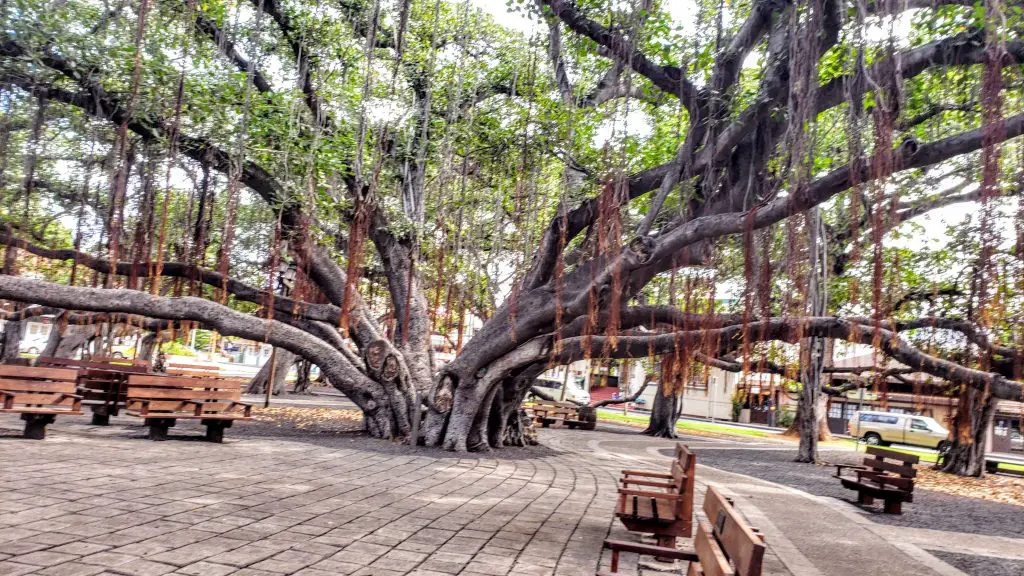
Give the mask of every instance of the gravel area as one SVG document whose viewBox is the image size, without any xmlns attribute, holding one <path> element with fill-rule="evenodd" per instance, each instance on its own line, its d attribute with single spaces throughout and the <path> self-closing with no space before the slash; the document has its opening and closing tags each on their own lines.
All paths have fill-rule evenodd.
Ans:
<svg viewBox="0 0 1024 576">
<path fill-rule="evenodd" d="M 1021 576 L 1024 572 L 1024 560 L 1017 560 L 986 556 L 954 553 L 945 551 L 928 550 L 928 552 L 950 565 L 968 574 L 990 576 Z"/>
<path fill-rule="evenodd" d="M 892 525 L 1018 538 L 1024 537 L 1024 511 L 1021 507 L 971 498 L 953 496 L 922 489 L 915 489 L 913 503 L 904 504 L 902 515 L 880 514 L 880 504 L 873 507 L 879 513 L 869 516 L 875 522 Z M 805 464 L 793 462 L 794 450 L 722 449 L 703 447 L 696 451 L 698 463 L 724 470 L 747 475 L 788 486 L 820 496 L 833 497 L 853 503 L 857 497 L 855 492 L 843 488 L 838 480 L 833 477 L 835 469 L 832 465 Z M 852 452 L 822 451 L 819 458 L 831 464 L 856 464 L 863 456 Z M 666 455 L 670 455 L 671 449 L 665 449 Z"/>
</svg>

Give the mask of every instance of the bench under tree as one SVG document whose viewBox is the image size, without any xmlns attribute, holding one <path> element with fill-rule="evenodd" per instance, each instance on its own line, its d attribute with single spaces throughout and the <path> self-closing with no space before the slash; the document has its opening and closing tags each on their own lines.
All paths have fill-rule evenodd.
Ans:
<svg viewBox="0 0 1024 576">
<path fill-rule="evenodd" d="M 688 538 L 692 536 L 696 456 L 683 444 L 677 443 L 674 457 L 667 472 L 636 470 L 623 470 L 616 509 L 616 516 L 629 531 L 654 535 L 660 546 L 674 548 L 677 537 Z"/>
<path fill-rule="evenodd" d="M 21 419 L 25 421 L 23 436 L 30 439 L 44 439 L 47 425 L 53 423 L 57 415 L 81 415 L 81 397 L 76 394 L 77 371 L 70 369 L 9 365 L 0 365 L 0 413 L 21 413 Z"/>
<path fill-rule="evenodd" d="M 913 502 L 914 479 L 917 473 L 914 467 L 920 460 L 919 456 L 868 446 L 862 465 L 837 465 L 835 477 L 840 479 L 844 487 L 858 492 L 858 505 L 873 505 L 875 498 L 883 500 L 885 513 L 902 514 L 902 502 Z"/>
<path fill-rule="evenodd" d="M 127 415 L 145 418 L 145 424 L 150 428 L 149 439 L 166 441 L 169 428 L 174 426 L 179 419 L 199 420 L 206 428 L 206 439 L 212 442 L 222 442 L 224 430 L 231 427 L 235 420 L 251 420 L 251 405 L 240 402 L 240 382 L 236 380 L 175 376 L 133 374 L 128 376 L 127 405 Z"/>
<path fill-rule="evenodd" d="M 78 392 L 82 397 L 82 405 L 92 411 L 92 424 L 99 426 L 109 425 L 109 419 L 125 408 L 127 396 L 127 378 L 129 374 L 144 374 L 149 372 L 149 363 L 144 361 L 110 358 L 99 360 L 94 358 L 81 360 L 62 358 L 40 357 L 36 365 L 74 368 L 78 369 Z"/>
<path fill-rule="evenodd" d="M 714 487 L 709 486 L 705 495 L 703 509 L 707 519 L 698 519 L 692 550 L 683 550 L 640 543 L 611 540 L 604 540 L 604 548 L 611 550 L 610 572 L 597 572 L 598 576 L 618 573 L 621 553 L 633 553 L 643 556 L 652 556 L 667 560 L 682 560 L 689 561 L 687 576 L 761 576 L 765 551 L 764 537 L 746 522 L 733 503 Z"/>
</svg>

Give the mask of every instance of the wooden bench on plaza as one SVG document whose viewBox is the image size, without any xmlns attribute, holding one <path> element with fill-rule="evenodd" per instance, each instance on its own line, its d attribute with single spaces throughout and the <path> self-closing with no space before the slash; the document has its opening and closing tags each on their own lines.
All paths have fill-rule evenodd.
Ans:
<svg viewBox="0 0 1024 576">
<path fill-rule="evenodd" d="M 564 425 L 574 429 L 579 426 L 587 424 L 578 416 L 578 408 L 576 405 L 566 402 L 539 401 L 525 407 L 530 411 L 535 424 L 539 424 L 543 427 L 561 427 Z"/>
<path fill-rule="evenodd" d="M 57 368 L 33 367 L 10 365 L 0 365 L 0 413 L 19 413 L 25 422 L 24 437 L 31 439 L 45 439 L 45 426 L 55 421 L 56 415 L 81 415 L 81 397 L 75 394 L 77 371 Z"/>
<path fill-rule="evenodd" d="M 686 560 L 690 562 L 687 572 L 688 576 L 761 576 L 765 549 L 764 538 L 746 522 L 730 500 L 726 498 L 714 487 L 708 487 L 704 501 L 703 509 L 708 521 L 698 519 L 696 533 L 693 540 L 693 550 L 681 550 L 632 542 L 605 540 L 604 547 L 611 550 L 611 573 L 617 573 L 619 568 L 619 556 L 622 551 L 673 560 Z"/>
<path fill-rule="evenodd" d="M 863 465 L 837 465 L 835 477 L 840 479 L 844 487 L 858 492 L 858 505 L 872 505 L 875 498 L 883 499 L 885 513 L 902 514 L 902 502 L 913 502 L 914 479 L 917 473 L 914 467 L 920 460 L 919 456 L 901 453 L 868 445 Z M 851 470 L 856 477 L 843 476 L 843 470 Z"/>
<path fill-rule="evenodd" d="M 42 357 L 37 360 L 37 365 L 46 366 L 74 368 L 78 370 L 77 386 L 78 392 L 82 397 L 82 405 L 89 407 L 92 412 L 92 425 L 107 426 L 111 416 L 115 416 L 125 407 L 127 388 L 127 376 L 131 373 L 145 374 L 149 372 L 149 362 L 119 358 L 94 358 L 79 360 L 60 358 Z"/>
<path fill-rule="evenodd" d="M 655 535 L 661 547 L 675 548 L 676 537 L 691 537 L 693 528 L 693 507 L 696 457 L 684 444 L 676 443 L 675 455 L 667 472 L 659 472 L 639 470 L 623 470 L 620 480 L 619 498 L 615 514 L 629 531 Z"/>
<path fill-rule="evenodd" d="M 231 427 L 235 420 L 251 420 L 251 405 L 240 402 L 240 384 L 236 381 L 221 379 L 178 376 L 132 374 L 128 376 L 127 411 L 129 415 L 143 418 L 150 429 L 149 437 L 154 440 L 165 440 L 169 428 L 174 426 L 178 419 L 200 420 L 207 428 L 206 439 L 212 442 L 222 442 L 224 429 Z"/>
<path fill-rule="evenodd" d="M 195 364 L 176 364 L 174 365 L 168 365 L 165 370 L 166 374 L 171 375 L 194 377 L 213 377 L 215 378 L 220 376 L 220 368 L 216 366 L 201 365 Z"/>
</svg>

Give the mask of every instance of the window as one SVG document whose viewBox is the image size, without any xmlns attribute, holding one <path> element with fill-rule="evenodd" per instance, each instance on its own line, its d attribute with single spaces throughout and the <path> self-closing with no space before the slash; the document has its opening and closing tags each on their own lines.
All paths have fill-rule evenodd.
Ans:
<svg viewBox="0 0 1024 576">
<path fill-rule="evenodd" d="M 911 423 L 911 428 L 915 430 L 920 430 L 927 431 L 930 429 L 925 422 L 921 420 L 914 419 Z"/>
<path fill-rule="evenodd" d="M 703 375 L 695 375 L 690 377 L 689 381 L 687 383 L 687 387 L 692 389 L 707 390 L 708 387 Z"/>
<path fill-rule="evenodd" d="M 843 410 L 842 412 L 843 404 L 837 403 L 831 403 L 829 409 L 828 417 L 833 418 L 842 418 Z"/>
<path fill-rule="evenodd" d="M 868 414 L 864 413 L 860 415 L 860 421 L 865 422 L 872 422 L 888 424 L 898 424 L 899 418 L 895 416 L 889 416 L 877 414 Z"/>
</svg>

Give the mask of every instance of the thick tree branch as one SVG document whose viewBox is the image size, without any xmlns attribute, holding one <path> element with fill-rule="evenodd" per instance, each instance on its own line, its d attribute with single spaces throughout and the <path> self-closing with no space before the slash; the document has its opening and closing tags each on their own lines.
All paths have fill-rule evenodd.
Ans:
<svg viewBox="0 0 1024 576">
<path fill-rule="evenodd" d="M 654 63 L 641 51 L 634 46 L 635 39 L 628 38 L 582 15 L 577 7 L 570 0 L 539 0 L 547 7 L 572 30 L 589 38 L 605 49 L 614 59 L 627 65 L 664 91 L 679 98 L 688 110 L 695 110 L 697 103 L 697 89 L 684 75 L 680 68 L 673 66 L 662 66 Z"/>
<path fill-rule="evenodd" d="M 253 84 L 260 93 L 272 93 L 272 86 L 262 72 L 256 69 L 253 63 L 239 52 L 235 44 L 214 21 L 201 12 L 197 12 L 195 19 L 196 28 L 211 39 L 222 53 L 229 60 L 241 71 L 251 75 Z"/>
<path fill-rule="evenodd" d="M 330 381 L 371 418 L 378 410 L 389 402 L 382 387 L 359 372 L 342 353 L 325 342 L 303 331 L 278 321 L 261 319 L 241 313 L 206 299 L 191 297 L 172 298 L 160 297 L 134 290 L 71 287 L 23 277 L 1 276 L 0 281 L 0 298 L 14 301 L 35 303 L 67 309 L 134 314 L 170 320 L 184 320 L 201 322 L 224 335 L 235 336 L 266 343 L 288 350 L 320 366 Z M 385 430 L 391 429 L 391 423 L 387 421 Z"/>
<path fill-rule="evenodd" d="M 882 352 L 916 371 L 927 373 L 951 382 L 979 388 L 990 387 L 991 392 L 996 398 L 1021 401 L 1024 384 L 1010 380 L 999 374 L 970 368 L 926 354 L 907 343 L 892 331 L 844 319 L 824 317 L 810 318 L 777 318 L 717 329 L 707 329 L 696 326 L 689 330 L 651 336 L 620 336 L 613 342 L 606 336 L 579 337 L 563 340 L 561 352 L 553 355 L 556 363 L 567 363 L 586 357 L 642 358 L 649 355 L 673 352 L 681 346 L 696 350 L 710 342 L 716 342 L 718 351 L 726 351 L 737 348 L 743 342 L 744 334 L 756 341 L 777 340 L 794 344 L 807 337 L 833 338 L 867 345 L 878 344 Z"/>
</svg>

